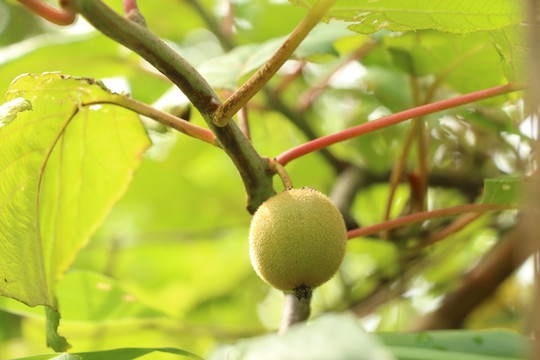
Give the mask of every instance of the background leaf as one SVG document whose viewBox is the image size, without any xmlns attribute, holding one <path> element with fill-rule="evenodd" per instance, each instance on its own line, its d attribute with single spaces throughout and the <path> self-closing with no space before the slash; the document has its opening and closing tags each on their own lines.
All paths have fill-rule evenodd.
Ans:
<svg viewBox="0 0 540 360">
<path fill-rule="evenodd" d="M 490 179 L 484 179 L 484 192 L 482 200 L 482 203 L 501 204 L 515 204 L 519 201 L 523 184 L 522 181 L 516 178 L 502 177 L 504 178 Z"/>
<path fill-rule="evenodd" d="M 526 359 L 528 343 L 526 339 L 515 333 L 507 331 L 453 331 L 434 331 L 418 333 L 381 333 L 377 334 L 391 352 L 395 354 L 399 360 L 452 360 L 459 359 L 482 360 L 519 360 Z"/>
</svg>

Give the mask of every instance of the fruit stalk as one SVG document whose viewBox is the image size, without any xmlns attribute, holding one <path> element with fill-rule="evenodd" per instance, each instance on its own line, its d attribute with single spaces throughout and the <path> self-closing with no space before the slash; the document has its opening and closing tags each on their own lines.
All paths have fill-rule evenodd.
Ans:
<svg viewBox="0 0 540 360">
<path fill-rule="evenodd" d="M 279 332 L 281 334 L 288 330 L 291 326 L 297 323 L 305 321 L 309 318 L 310 314 L 310 310 L 311 292 L 304 297 L 298 298 L 295 293 L 290 293 L 284 292 L 284 301 L 283 310 Z"/>
</svg>

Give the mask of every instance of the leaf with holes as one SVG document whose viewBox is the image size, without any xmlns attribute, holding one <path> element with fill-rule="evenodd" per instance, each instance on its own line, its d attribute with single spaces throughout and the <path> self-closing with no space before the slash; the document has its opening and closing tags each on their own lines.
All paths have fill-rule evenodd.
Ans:
<svg viewBox="0 0 540 360">
<path fill-rule="evenodd" d="M 407 31 L 429 29 L 452 33 L 466 33 L 498 29 L 513 25 L 524 19 L 524 1 L 506 0 L 480 0 L 472 1 L 466 0 L 444 1 L 416 0 L 360 0 L 338 0 L 328 13 L 326 19 L 338 19 L 352 22 L 348 29 L 361 33 L 369 34 L 384 29 L 392 31 Z M 289 0 L 294 4 L 310 8 L 317 0 Z"/>
<path fill-rule="evenodd" d="M 17 78 L 7 91 L 6 102 L 22 97 L 32 104 L 32 111 L 19 112 L 14 120 L 0 129 L 0 295 L 14 298 L 31 306 L 44 305 L 55 307 L 54 284 L 71 263 L 79 249 L 85 245 L 114 203 L 123 194 L 141 160 L 142 153 L 150 144 L 148 137 L 136 114 L 122 108 L 108 104 L 88 106 L 83 105 L 96 100 L 106 101 L 112 94 L 92 79 L 68 77 L 55 73 L 39 75 L 27 75 Z"/>
</svg>

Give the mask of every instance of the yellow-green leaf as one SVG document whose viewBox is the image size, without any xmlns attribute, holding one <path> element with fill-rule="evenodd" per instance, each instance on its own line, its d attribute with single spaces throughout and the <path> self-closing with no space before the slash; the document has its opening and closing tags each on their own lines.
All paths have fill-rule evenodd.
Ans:
<svg viewBox="0 0 540 360">
<path fill-rule="evenodd" d="M 418 0 L 338 0 L 327 15 L 326 19 L 339 19 L 352 22 L 350 29 L 361 33 L 372 33 L 384 29 L 392 31 L 407 31 L 425 29 L 430 29 L 453 33 L 465 33 L 498 29 L 516 24 L 524 18 L 524 2 L 513 0 L 478 0 L 472 1 L 466 0 L 444 1 Z M 295 4 L 306 7 L 312 7 L 316 0 L 290 0 Z"/>
<path fill-rule="evenodd" d="M 32 103 L 33 111 L 19 112 L 15 120 L 0 129 L 0 295 L 14 298 L 31 306 L 44 305 L 55 307 L 54 284 L 71 263 L 79 249 L 85 245 L 114 203 L 123 194 L 140 162 L 142 153 L 150 144 L 148 137 L 136 114 L 122 108 L 107 104 L 87 106 L 83 104 L 97 100 L 105 100 L 112 94 L 92 79 L 68 77 L 55 73 L 39 75 L 25 75 L 12 82 L 6 97 L 6 102 L 22 97 Z"/>
</svg>

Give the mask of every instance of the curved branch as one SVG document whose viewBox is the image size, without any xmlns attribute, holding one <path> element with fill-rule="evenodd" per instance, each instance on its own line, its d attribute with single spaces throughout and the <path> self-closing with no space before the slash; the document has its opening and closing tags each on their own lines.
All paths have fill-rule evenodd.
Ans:
<svg viewBox="0 0 540 360">
<path fill-rule="evenodd" d="M 319 0 L 310 10 L 306 16 L 289 36 L 273 56 L 229 98 L 225 102 L 214 114 L 214 123 L 219 126 L 223 126 L 229 122 L 233 115 L 237 112 L 256 94 L 260 91 L 292 54 L 313 28 L 337 0 Z"/>
<path fill-rule="evenodd" d="M 218 109 L 221 104 L 218 96 L 206 81 L 195 68 L 157 36 L 144 26 L 119 15 L 99 0 L 64 0 L 68 8 L 83 15 L 94 27 L 112 39 L 134 51 L 141 56 L 173 82 L 187 97 L 194 106 L 201 114 L 225 151 L 238 169 L 243 181 L 248 197 L 248 211 L 253 213 L 261 203 L 274 194 L 271 173 L 268 168 L 268 162 L 259 155 L 245 136 L 234 122 L 230 122 L 224 127 L 216 127 L 212 121 L 214 112 Z"/>
<path fill-rule="evenodd" d="M 62 26 L 66 26 L 72 24 L 76 19 L 76 13 L 65 9 L 57 9 L 51 6 L 43 1 L 37 0 L 17 0 L 22 4 L 36 14 L 50 22 Z"/>
</svg>

